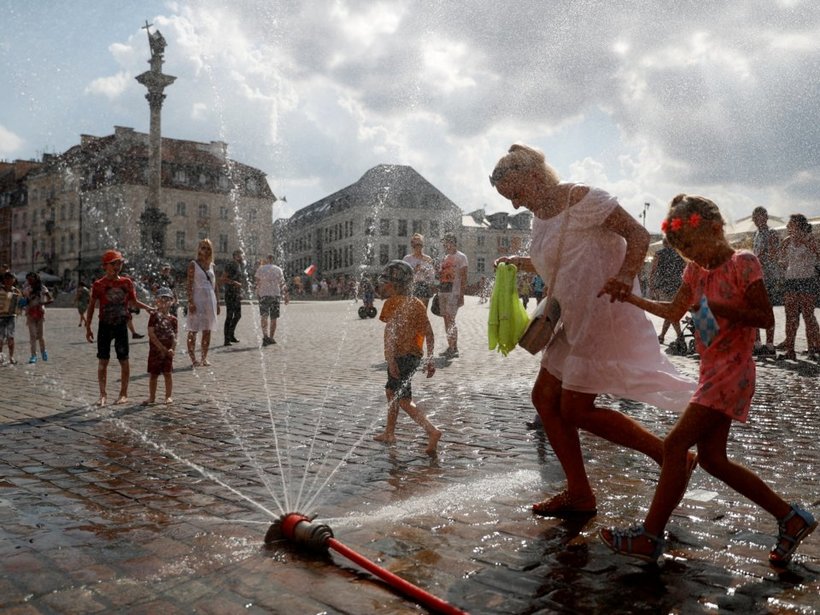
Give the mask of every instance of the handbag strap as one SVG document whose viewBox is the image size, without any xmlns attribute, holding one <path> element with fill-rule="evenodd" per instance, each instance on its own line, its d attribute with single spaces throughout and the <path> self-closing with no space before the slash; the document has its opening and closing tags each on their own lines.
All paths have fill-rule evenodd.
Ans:
<svg viewBox="0 0 820 615">
<path fill-rule="evenodd" d="M 558 270 L 560 266 L 560 261 L 569 218 L 569 211 L 571 204 L 571 194 L 576 185 L 573 185 L 570 189 L 567 198 L 567 202 L 565 208 L 562 213 L 564 217 L 561 224 L 561 228 L 559 232 L 559 238 L 557 248 L 557 253 L 554 266 L 551 273 L 547 296 L 547 302 L 552 298 Z"/>
</svg>

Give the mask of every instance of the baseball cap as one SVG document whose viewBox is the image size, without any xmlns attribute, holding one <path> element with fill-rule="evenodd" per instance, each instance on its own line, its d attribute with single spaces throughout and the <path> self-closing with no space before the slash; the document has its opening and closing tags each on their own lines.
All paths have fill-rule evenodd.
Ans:
<svg viewBox="0 0 820 615">
<path fill-rule="evenodd" d="M 160 287 L 155 294 L 157 298 L 165 297 L 169 298 L 173 298 L 173 293 L 170 288 L 166 287 Z"/>
<path fill-rule="evenodd" d="M 124 261 L 122 254 L 116 250 L 108 250 L 103 254 L 102 259 L 102 264 L 105 265 L 115 261 Z"/>
</svg>

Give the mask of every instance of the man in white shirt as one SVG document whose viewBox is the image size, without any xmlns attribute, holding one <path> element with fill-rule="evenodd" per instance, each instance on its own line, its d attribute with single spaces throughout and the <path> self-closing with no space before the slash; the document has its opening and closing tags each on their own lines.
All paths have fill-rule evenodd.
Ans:
<svg viewBox="0 0 820 615">
<path fill-rule="evenodd" d="M 468 259 L 465 254 L 457 250 L 457 237 L 451 233 L 446 233 L 442 240 L 443 245 L 446 255 L 442 260 L 439 269 L 439 299 L 449 348 L 440 354 L 449 360 L 459 356 L 458 345 L 458 331 L 456 323 L 456 315 L 459 308 L 464 305 L 464 294 L 467 284 Z"/>
<path fill-rule="evenodd" d="M 280 302 L 283 296 L 286 306 L 289 302 L 289 298 L 285 284 L 284 274 L 281 268 L 273 264 L 274 256 L 269 254 L 264 258 L 264 264 L 259 267 L 255 274 L 255 291 L 259 301 L 259 305 L 263 338 L 262 345 L 267 346 L 276 343 L 274 337 L 280 312 Z"/>
</svg>

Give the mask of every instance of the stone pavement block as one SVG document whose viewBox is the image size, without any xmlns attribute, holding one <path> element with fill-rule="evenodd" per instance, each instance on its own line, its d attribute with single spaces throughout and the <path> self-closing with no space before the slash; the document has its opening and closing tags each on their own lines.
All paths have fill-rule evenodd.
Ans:
<svg viewBox="0 0 820 615">
<path fill-rule="evenodd" d="M 287 483 L 291 507 L 304 478 L 302 503 L 321 488 L 310 509 L 320 512 L 343 542 L 473 613 L 626 611 L 700 612 L 710 602 L 762 613 L 769 607 L 805 612 L 820 609 L 820 539 L 812 535 L 785 574 L 772 571 L 765 560 L 775 531 L 772 519 L 699 469 L 689 487 L 718 494 L 707 502 L 685 500 L 672 522 L 673 550 L 654 574 L 610 552 L 596 537 L 598 527 L 639 519 L 652 496 L 659 469 L 654 462 L 588 435 L 583 437 L 589 472 L 598 495 L 599 517 L 581 525 L 531 516 L 529 506 L 562 487 L 563 474 L 542 434 L 523 427 L 534 414 L 528 397 L 539 359 L 517 350 L 506 357 L 486 350 L 486 306 L 469 303 L 459 315 L 462 357 L 439 365 L 435 378 L 414 377 L 414 396 L 444 433 L 437 459 L 424 455 L 424 434 L 405 416 L 401 416 L 396 446 L 384 446 L 370 440 L 386 419 L 380 322 L 362 322 L 342 303 L 292 303 L 282 316 L 276 348 L 237 347 L 212 349 L 213 368 L 192 370 L 181 357 L 174 375 L 175 405 L 144 408 L 146 343 L 132 345 L 131 405 L 97 409 L 94 346 L 77 342 L 75 328 L 58 326 L 72 311 L 52 310 L 47 333 L 56 360 L 23 369 L 3 368 L 0 372 L 16 395 L 0 401 L 0 578 L 13 578 L 12 591 L 23 591 L 36 572 L 13 569 L 17 554 L 33 557 L 54 595 L 35 590 L 29 605 L 53 612 L 42 600 L 94 591 L 88 609 L 99 603 L 113 612 L 192 612 L 200 605 L 289 613 L 408 613 L 420 610 L 341 558 L 316 558 L 287 550 L 262 548 L 261 539 L 273 518 L 242 495 L 279 515 L 270 486 L 284 507 L 282 485 Z M 817 406 L 818 368 L 809 362 L 759 361 L 756 401 L 749 424 L 732 426 L 729 453 L 759 472 L 787 497 L 819 507 Z M 604 400 L 643 421 L 653 432 L 666 433 L 677 417 L 634 403 Z M 690 357 L 671 357 L 683 372 L 697 376 L 698 361 Z M 242 318 L 239 339 L 254 339 L 255 319 Z M 438 349 L 443 348 L 443 322 L 434 318 Z M 202 468 L 226 485 L 204 477 L 185 460 Z M 109 393 L 117 384 L 116 370 L 110 369 Z"/>
</svg>

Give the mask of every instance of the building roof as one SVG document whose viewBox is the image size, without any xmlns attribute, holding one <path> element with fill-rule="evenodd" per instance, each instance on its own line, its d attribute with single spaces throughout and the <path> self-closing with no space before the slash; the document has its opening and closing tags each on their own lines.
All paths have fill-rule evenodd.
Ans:
<svg viewBox="0 0 820 615">
<path fill-rule="evenodd" d="M 254 178 L 256 185 L 253 196 L 275 199 L 267 182 L 265 173 L 260 170 L 227 158 L 227 144 L 220 142 L 206 143 L 163 137 L 161 141 L 162 169 L 162 183 L 163 187 L 213 192 L 227 192 L 235 190 L 244 195 L 249 192 L 247 180 Z M 82 135 L 80 144 L 73 146 L 60 155 L 45 155 L 43 161 L 42 172 L 47 173 L 57 169 L 79 167 L 85 170 L 82 174 L 84 188 L 92 189 L 111 184 L 146 184 L 145 172 L 149 155 L 149 135 L 123 127 L 115 127 L 114 134 L 101 137 Z M 191 182 L 175 181 L 175 172 L 181 168 L 191 175 Z M 200 174 L 208 175 L 206 184 L 199 182 Z M 223 175 L 228 181 L 221 183 L 217 180 Z"/>
<path fill-rule="evenodd" d="M 461 216 L 461 209 L 410 166 L 382 164 L 367 171 L 357 182 L 297 211 L 289 220 L 289 224 L 298 225 L 309 223 L 316 218 L 331 215 L 353 206 L 371 206 L 377 213 L 379 206 L 388 206 L 408 208 L 444 208 L 443 217 Z"/>
</svg>

